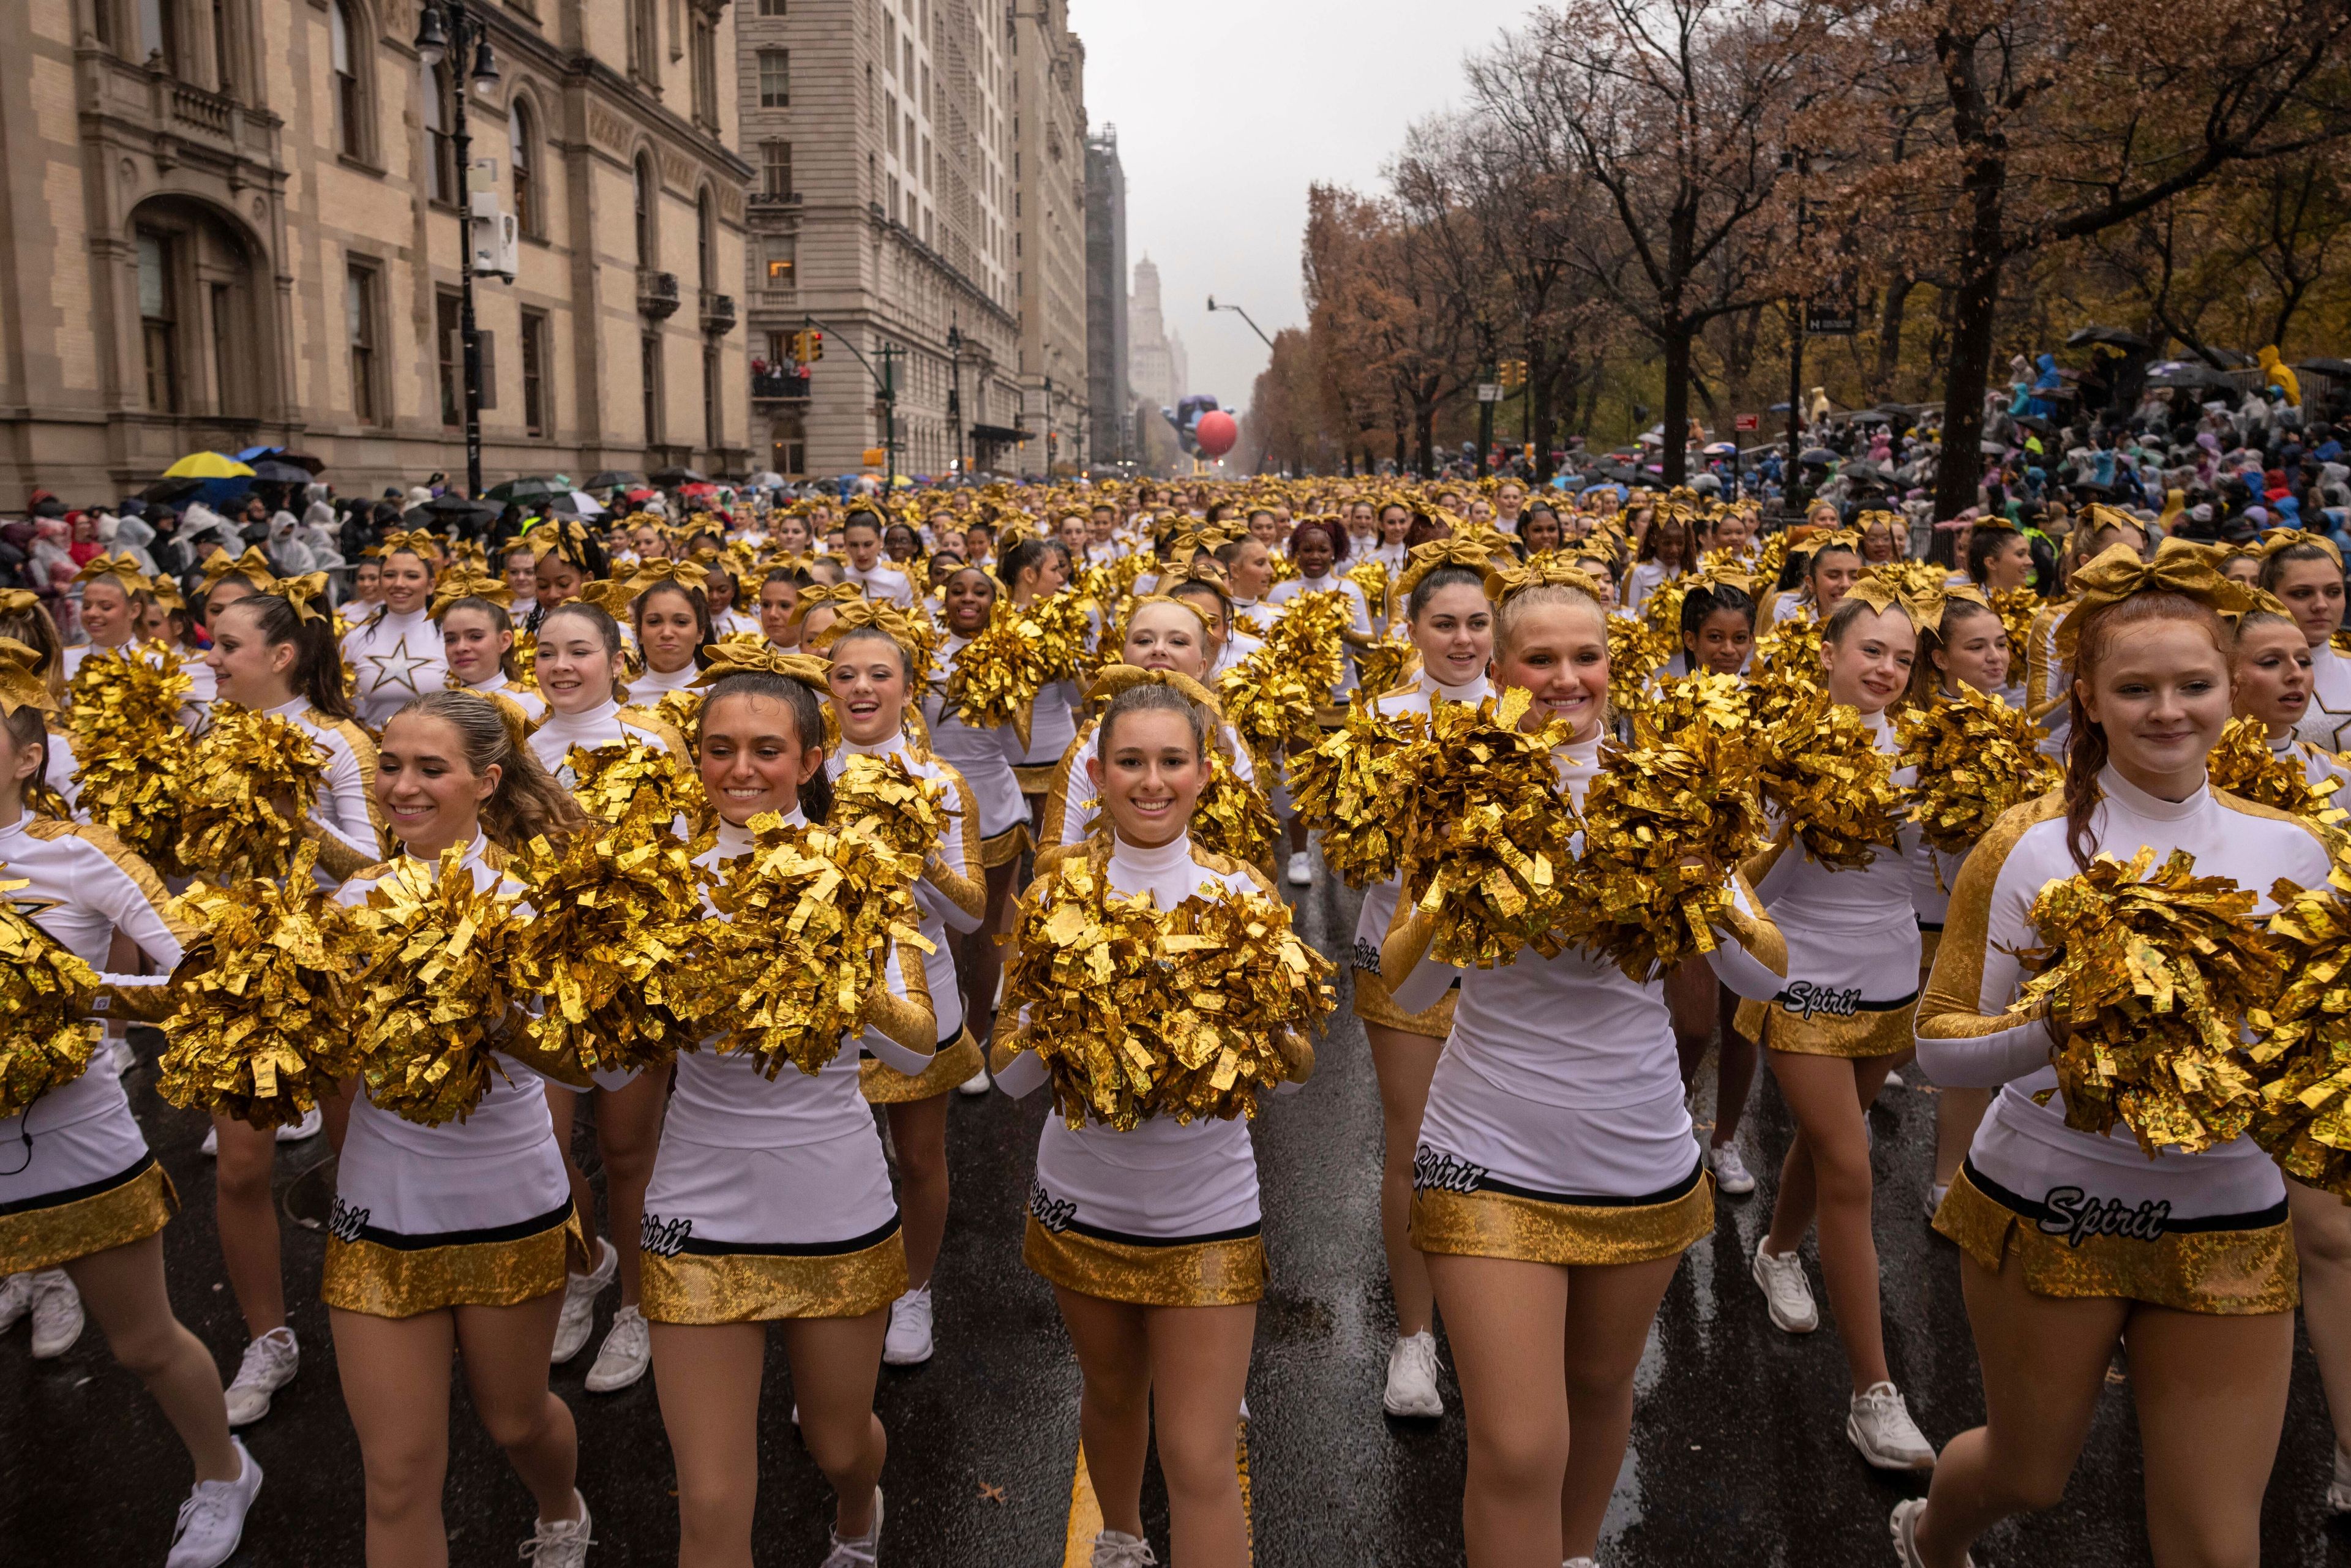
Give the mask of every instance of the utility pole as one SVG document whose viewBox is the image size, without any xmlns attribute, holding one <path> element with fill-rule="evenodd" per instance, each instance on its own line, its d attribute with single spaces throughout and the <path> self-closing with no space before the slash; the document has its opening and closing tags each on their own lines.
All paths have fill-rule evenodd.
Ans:
<svg viewBox="0 0 2351 1568">
<path fill-rule="evenodd" d="M 463 405 L 468 498 L 478 499 L 482 491 L 480 411 L 481 355 L 475 312 L 473 266 L 474 236 L 469 198 L 470 137 L 466 107 L 466 86 L 488 98 L 500 84 L 486 22 L 470 16 L 466 0 L 443 0 L 423 5 L 414 47 L 421 61 L 428 67 L 462 57 L 470 45 L 475 54 L 468 83 L 461 83 L 454 65 L 448 73 L 454 107 L 453 143 L 455 166 L 455 204 L 459 214 Z M 434 90 L 428 74 L 427 91 Z"/>
<path fill-rule="evenodd" d="M 900 445 L 895 413 L 897 361 L 906 350 L 897 346 L 885 344 L 876 351 L 881 363 L 878 380 L 885 429 L 885 488 L 893 483 L 897 474 L 896 460 Z"/>
<path fill-rule="evenodd" d="M 1493 431 L 1495 408 L 1501 392 L 1497 368 L 1490 361 L 1482 367 L 1477 394 L 1479 413 L 1476 475 L 1482 479 L 1488 475 Z"/>
<path fill-rule="evenodd" d="M 965 459 L 965 432 L 961 410 L 960 389 L 960 365 L 963 341 L 957 323 L 952 322 L 946 338 L 951 360 L 951 388 L 947 407 L 950 422 L 954 428 L 956 476 L 959 482 L 967 479 L 967 468 Z"/>
<path fill-rule="evenodd" d="M 1804 302 L 1798 297 L 1789 302 L 1790 380 L 1786 461 L 1782 479 L 1782 510 L 1796 484 L 1802 423 L 1801 402 L 1802 355 L 1804 334 Z M 1790 151 L 1781 153 L 1782 167 L 1792 170 L 1797 177 L 1796 238 L 1801 250 L 1808 221 L 1802 178 L 1808 172 L 1808 156 L 1803 151 Z"/>
</svg>

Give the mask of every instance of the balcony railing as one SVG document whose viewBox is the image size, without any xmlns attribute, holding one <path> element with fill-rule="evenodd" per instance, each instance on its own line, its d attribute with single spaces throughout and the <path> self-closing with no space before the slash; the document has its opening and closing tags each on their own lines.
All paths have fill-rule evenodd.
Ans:
<svg viewBox="0 0 2351 1568">
<path fill-rule="evenodd" d="M 751 378 L 751 397 L 754 402 L 806 401 L 811 396 L 810 377 L 783 371 L 753 371 Z"/>
<path fill-rule="evenodd" d="M 675 275 L 668 272 L 641 271 L 638 275 L 638 297 L 641 314 L 656 320 L 665 319 L 676 312 L 681 302 L 678 280 Z"/>
<path fill-rule="evenodd" d="M 705 334 L 722 336 L 732 331 L 737 321 L 737 301 L 732 295 L 703 290 L 700 298 L 700 316 L 702 328 Z"/>
</svg>

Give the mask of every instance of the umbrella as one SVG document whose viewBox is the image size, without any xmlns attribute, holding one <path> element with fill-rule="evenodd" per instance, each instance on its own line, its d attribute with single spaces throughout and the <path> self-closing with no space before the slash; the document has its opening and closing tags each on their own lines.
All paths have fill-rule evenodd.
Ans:
<svg viewBox="0 0 2351 1568">
<path fill-rule="evenodd" d="M 2065 346 L 2071 350 L 2095 344 L 2105 344 L 2129 350 L 2152 351 L 2154 345 L 2143 337 L 2121 329 L 2103 326 L 2089 326 L 2077 330 L 2066 340 Z"/>
<path fill-rule="evenodd" d="M 253 465 L 251 473 L 256 483 L 284 485 L 306 485 L 311 482 L 313 475 L 308 470 L 277 459 L 265 458 Z"/>
<path fill-rule="evenodd" d="M 169 478 L 192 477 L 200 479 L 252 476 L 254 470 L 243 464 L 216 452 L 198 452 L 184 456 L 165 470 L 162 476 Z"/>
<path fill-rule="evenodd" d="M 708 483 L 705 476 L 689 467 L 674 465 L 655 472 L 650 476 L 650 481 L 656 486 L 672 486 Z"/>
<path fill-rule="evenodd" d="M 2351 380 L 2351 361 L 2329 358 L 2319 358 L 2302 361 L 2296 366 L 2298 370 L 2337 380 Z"/>
<path fill-rule="evenodd" d="M 601 471 L 591 476 L 586 487 L 590 490 L 607 490 L 614 488 L 642 486 L 645 481 L 645 476 L 638 471 Z"/>
<path fill-rule="evenodd" d="M 438 522 L 458 522 L 472 517 L 497 517 L 503 510 L 499 506 L 468 498 L 451 493 L 437 497 L 416 509 Z"/>
<path fill-rule="evenodd" d="M 602 516 L 606 510 L 604 506 L 584 492 L 576 489 L 569 492 L 568 499 L 570 509 L 583 517 Z"/>
<path fill-rule="evenodd" d="M 203 488 L 205 482 L 195 478 L 169 478 L 157 481 L 140 492 L 141 498 L 151 503 L 166 504 L 183 499 Z"/>
<path fill-rule="evenodd" d="M 747 483 L 754 487 L 781 487 L 787 483 L 781 475 L 772 470 L 758 472 L 751 476 Z"/>
<path fill-rule="evenodd" d="M 2153 366 L 2147 372 L 2148 383 L 2158 386 L 2237 390 L 2238 382 L 2228 375 L 2199 363 L 2174 361 Z"/>
<path fill-rule="evenodd" d="M 1829 449 L 1814 446 L 1801 451 L 1799 461 L 1805 464 L 1823 465 L 1837 462 L 1837 455 Z"/>
<path fill-rule="evenodd" d="M 1719 441 L 1706 445 L 1702 450 L 1706 455 L 1736 455 L 1738 449 L 1734 444 L 1727 441 Z"/>
<path fill-rule="evenodd" d="M 524 477 L 504 482 L 485 491 L 485 499 L 507 501 L 529 501 L 565 494 L 569 487 L 549 479 L 538 477 Z"/>
<path fill-rule="evenodd" d="M 657 497 L 658 492 L 649 488 L 640 487 L 628 491 L 624 497 L 627 502 L 637 503 Z"/>
<path fill-rule="evenodd" d="M 716 484 L 706 481 L 684 484 L 680 488 L 680 494 L 686 496 L 709 496 L 716 494 L 718 487 Z"/>
</svg>

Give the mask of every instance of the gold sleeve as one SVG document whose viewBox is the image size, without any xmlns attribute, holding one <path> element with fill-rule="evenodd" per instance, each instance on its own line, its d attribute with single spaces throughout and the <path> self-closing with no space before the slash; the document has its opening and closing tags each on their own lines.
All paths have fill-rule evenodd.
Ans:
<svg viewBox="0 0 2351 1568">
<path fill-rule="evenodd" d="M 877 1030 L 905 1050 L 927 1056 L 935 1053 L 938 1043 L 937 1024 L 922 963 L 906 960 L 904 948 L 893 941 L 883 954 L 882 981 L 869 994 L 860 1023 Z M 893 988 L 888 982 L 893 972 L 901 986 Z"/>
<path fill-rule="evenodd" d="M 2008 855 L 2029 827 L 2064 816 L 2063 793 L 2053 792 L 2010 810 L 1984 836 L 1964 862 L 1951 891 L 1942 936 L 1917 1014 L 1916 1030 L 1920 1038 L 1961 1039 L 2002 1033 L 2019 1026 L 2018 1016 L 1984 1014 L 1982 994 L 1991 896 Z"/>
<path fill-rule="evenodd" d="M 2037 611 L 2028 632 L 2028 647 L 2025 651 L 2027 716 L 2036 722 L 2045 722 L 2064 705 L 2071 692 L 2056 655 L 2056 629 L 2071 604 L 2061 601 L 2049 604 Z"/>
<path fill-rule="evenodd" d="M 346 880 L 373 862 L 371 858 L 327 831 L 315 819 L 305 815 L 299 828 L 300 835 L 319 845 L 318 863 L 327 873 L 340 880 Z M 376 817 L 377 811 L 371 789 L 371 818 Z M 377 821 L 374 825 L 381 836 L 383 825 Z"/>
<path fill-rule="evenodd" d="M 1737 938 L 1749 956 L 1784 980 L 1788 971 L 1788 953 L 1784 936 L 1764 908 L 1748 878 L 1742 873 L 1733 873 L 1734 883 L 1745 906 L 1736 903 L 1726 912 L 1722 925 Z"/>
<path fill-rule="evenodd" d="M 943 763 L 938 765 L 954 798 L 959 819 L 934 852 L 925 878 L 965 914 L 976 922 L 985 916 L 987 898 L 985 876 L 980 850 L 979 812 L 974 792 L 959 771 Z"/>
<path fill-rule="evenodd" d="M 1739 867 L 1736 874 L 1747 884 L 1752 897 L 1752 887 L 1760 885 L 1790 845 L 1793 835 L 1784 825 L 1779 834 L 1772 841 L 1750 858 Z M 1756 906 L 1759 910 L 1762 907 L 1759 900 Z"/>
<path fill-rule="evenodd" d="M 1389 929 L 1381 946 L 1381 974 L 1392 988 L 1402 978 L 1410 975 L 1425 958 L 1436 933 L 1436 920 L 1419 910 L 1416 903 L 1400 895 Z"/>
</svg>

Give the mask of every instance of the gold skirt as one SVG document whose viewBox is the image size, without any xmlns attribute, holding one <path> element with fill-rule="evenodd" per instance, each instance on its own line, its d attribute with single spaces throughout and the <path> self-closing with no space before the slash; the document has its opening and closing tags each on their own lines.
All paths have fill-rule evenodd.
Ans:
<svg viewBox="0 0 2351 1568">
<path fill-rule="evenodd" d="M 967 1026 L 954 1040 L 941 1046 L 924 1073 L 913 1077 L 872 1058 L 860 1062 L 862 1092 L 868 1103 L 895 1103 L 919 1101 L 943 1094 L 972 1077 L 983 1066 L 983 1053 Z"/>
<path fill-rule="evenodd" d="M 984 869 L 992 869 L 1015 862 L 1033 841 L 1029 824 L 1022 822 L 980 841 L 980 861 Z"/>
<path fill-rule="evenodd" d="M 512 1306 L 564 1289 L 568 1242 L 578 1240 L 584 1254 L 591 1251 L 572 1205 L 568 1200 L 561 1209 L 507 1227 L 412 1238 L 363 1227 L 351 1238 L 329 1234 L 319 1298 L 328 1306 L 377 1317 L 402 1319 L 461 1305 Z"/>
<path fill-rule="evenodd" d="M 1458 984 L 1448 988 L 1437 1003 L 1419 1014 L 1406 1014 L 1395 1003 L 1390 987 L 1376 970 L 1359 968 L 1353 971 L 1353 1013 L 1364 1022 L 1441 1041 L 1449 1036 L 1459 992 Z"/>
<path fill-rule="evenodd" d="M 2300 1301 L 2298 1259 L 2285 1202 L 2262 1213 L 2168 1223 L 2155 1239 L 2104 1234 L 2071 1238 L 2066 1218 L 1997 1186 L 1967 1163 L 1951 1185 L 1934 1218 L 1934 1227 L 1981 1267 L 1997 1274 L 2010 1251 L 2019 1256 L 2030 1292 L 2052 1298 L 2113 1298 L 2210 1315 L 2256 1315 L 2293 1310 Z"/>
<path fill-rule="evenodd" d="M 1024 796 L 1041 796 L 1050 792 L 1060 765 L 1058 759 L 1054 762 L 1033 765 L 1022 764 L 1013 765 L 1012 769 L 1020 791 Z"/>
<path fill-rule="evenodd" d="M 1928 926 L 1921 925 L 1920 930 L 1921 954 L 1921 974 L 1930 969 L 1938 950 L 1943 929 L 1941 925 Z"/>
<path fill-rule="evenodd" d="M 909 1276 L 900 1221 L 894 1215 L 880 1231 L 833 1246 L 768 1246 L 690 1239 L 673 1256 L 642 1253 L 643 1313 L 649 1322 L 693 1325 L 792 1319 L 862 1317 L 888 1306 L 909 1290 Z"/>
<path fill-rule="evenodd" d="M 175 1188 L 151 1152 L 127 1171 L 96 1183 L 28 1199 L 0 1211 L 0 1276 L 47 1269 L 147 1239 L 163 1229 L 180 1207 Z"/>
<path fill-rule="evenodd" d="M 1260 1228 L 1252 1225 L 1245 1233 L 1164 1245 L 1118 1240 L 1071 1231 L 1050 1231 L 1032 1215 L 1027 1222 L 1022 1254 L 1026 1266 L 1050 1282 L 1085 1296 L 1146 1306 L 1217 1306 L 1251 1303 L 1261 1300 L 1270 1272 Z"/>
<path fill-rule="evenodd" d="M 1701 1165 L 1684 1181 L 1661 1193 L 1624 1200 L 1545 1195 L 1489 1182 L 1468 1192 L 1416 1187 L 1408 1220 L 1411 1241 L 1425 1253 L 1499 1258 L 1563 1266 L 1601 1266 L 1641 1263 L 1677 1256 L 1714 1229 L 1714 1183 Z"/>
<path fill-rule="evenodd" d="M 1883 1009 L 1861 1007 L 1847 1016 L 1792 1011 L 1782 1002 L 1748 999 L 1740 1003 L 1733 1025 L 1741 1035 L 1771 1050 L 1792 1053 L 1860 1060 L 1896 1054 L 1916 1043 L 1915 1018 L 1917 998 L 1915 995 Z"/>
</svg>

